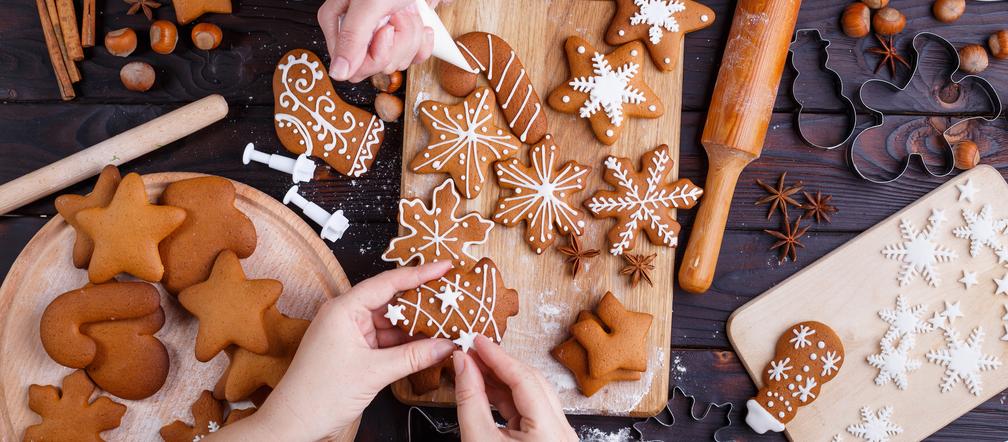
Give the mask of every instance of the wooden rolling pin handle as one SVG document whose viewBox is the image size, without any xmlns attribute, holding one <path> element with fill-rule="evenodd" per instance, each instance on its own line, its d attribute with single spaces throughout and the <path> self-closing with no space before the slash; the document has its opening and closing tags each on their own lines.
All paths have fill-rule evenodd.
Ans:
<svg viewBox="0 0 1008 442">
<path fill-rule="evenodd" d="M 224 118 L 228 111 L 228 105 L 221 95 L 211 95 L 148 122 L 0 186 L 0 215 L 98 174 L 106 164 L 120 165 L 180 139 Z"/>
</svg>

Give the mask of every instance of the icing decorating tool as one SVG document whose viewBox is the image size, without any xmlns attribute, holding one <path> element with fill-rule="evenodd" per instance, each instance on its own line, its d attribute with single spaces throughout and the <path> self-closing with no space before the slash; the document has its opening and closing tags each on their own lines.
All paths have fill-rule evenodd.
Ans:
<svg viewBox="0 0 1008 442">
<path fill-rule="evenodd" d="M 795 124 L 800 139 L 806 144 L 819 149 L 831 150 L 846 144 L 854 134 L 856 128 L 857 114 L 855 106 L 851 99 L 844 95 L 844 82 L 840 74 L 828 66 L 829 60 L 828 47 L 832 44 L 830 40 L 824 38 L 820 30 L 813 28 L 795 30 L 794 38 L 789 46 L 791 65 L 795 72 L 791 94 L 798 106 L 796 111 Z M 833 79 L 837 96 L 843 101 L 845 113 L 848 117 L 849 125 L 842 140 L 832 145 L 820 144 L 810 139 L 804 129 L 802 115 L 804 108 L 804 104 L 795 93 L 801 72 L 794 59 L 796 55 L 794 48 L 798 43 L 800 36 L 807 33 L 813 34 L 823 45 L 821 50 L 823 54 L 823 61 L 820 67 L 831 74 Z"/>
<path fill-rule="evenodd" d="M 291 174 L 293 183 L 307 182 L 313 178 L 316 168 L 316 164 L 305 154 L 301 154 L 295 159 L 276 154 L 269 154 L 262 152 L 256 150 L 253 143 L 248 143 L 245 148 L 242 159 L 244 165 L 248 165 L 252 161 L 258 162 L 267 165 L 272 169 Z"/>
<path fill-rule="evenodd" d="M 323 238 L 330 241 L 336 241 L 340 239 L 348 228 L 349 223 L 342 210 L 338 210 L 334 213 L 330 213 L 316 204 L 307 200 L 298 193 L 299 187 L 295 185 L 291 187 L 282 200 L 284 204 L 293 204 L 301 209 L 306 216 L 322 227 L 320 235 Z"/>
<path fill-rule="evenodd" d="M 224 118 L 228 112 L 227 102 L 221 95 L 211 95 L 106 140 L 0 186 L 0 214 L 4 214 L 21 206 L 98 174 L 105 165 L 112 164 L 118 166 L 144 155 L 202 129 Z"/>
<path fill-rule="evenodd" d="M 732 199 L 737 181 L 743 169 L 760 155 L 772 115 L 776 94 L 787 59 L 787 55 L 801 0 L 740 0 L 736 8 L 730 33 L 719 72 L 701 141 L 708 155 L 709 167 L 704 192 L 679 274 L 679 284 L 686 292 L 701 293 L 706 291 L 712 283 Z"/>
</svg>

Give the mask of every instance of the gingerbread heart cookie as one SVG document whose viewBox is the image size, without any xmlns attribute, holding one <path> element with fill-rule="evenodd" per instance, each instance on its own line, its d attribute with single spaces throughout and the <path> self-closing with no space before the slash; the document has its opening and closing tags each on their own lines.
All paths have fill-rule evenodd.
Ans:
<svg viewBox="0 0 1008 442">
<path fill-rule="evenodd" d="M 691 0 L 616 0 L 617 8 L 605 37 L 606 43 L 617 46 L 636 40 L 644 42 L 656 67 L 662 71 L 673 71 L 682 60 L 683 40 L 686 33 L 705 28 L 714 23 L 715 13 L 707 6 Z"/>
<path fill-rule="evenodd" d="M 231 402 L 245 400 L 262 387 L 274 388 L 282 378 L 290 364 L 310 323 L 308 320 L 286 317 L 274 307 L 266 311 L 266 321 L 269 338 L 269 352 L 263 355 L 254 353 L 240 347 L 229 350 L 230 363 L 222 379 L 224 388 L 224 397 Z"/>
<path fill-rule="evenodd" d="M 106 207 L 111 201 L 121 180 L 119 171 L 114 165 L 108 165 L 103 168 L 91 193 L 83 196 L 70 194 L 58 196 L 54 204 L 57 211 L 76 232 L 76 238 L 72 254 L 74 266 L 78 268 L 87 268 L 94 248 L 93 240 L 80 228 L 76 218 L 77 213 L 88 208 L 101 207 Z"/>
<path fill-rule="evenodd" d="M 28 427 L 25 431 L 23 441 L 88 441 L 99 442 L 103 440 L 99 434 L 104 431 L 116 428 L 120 425 L 121 419 L 127 410 L 126 406 L 112 401 L 109 397 L 100 396 L 91 402 L 91 396 L 96 388 L 83 371 L 78 370 L 65 377 L 62 384 L 62 389 L 52 386 L 30 385 L 28 392 L 28 404 L 30 409 L 42 417 L 42 422 Z"/>
<path fill-rule="evenodd" d="M 275 98 L 275 130 L 283 146 L 292 153 L 312 155 L 323 160 L 338 172 L 351 177 L 358 177 L 368 171 L 383 140 L 385 127 L 383 122 L 375 115 L 346 103 L 338 96 L 320 59 L 312 52 L 302 49 L 296 49 L 285 54 L 278 63 L 273 82 L 273 90 Z"/>
<path fill-rule="evenodd" d="M 574 376 L 580 392 L 585 396 L 590 397 L 610 382 L 639 380 L 642 376 L 640 371 L 617 369 L 600 377 L 594 377 L 589 373 L 588 354 L 575 338 L 571 337 L 551 350 L 551 355 L 571 372 Z M 605 326 L 601 319 L 589 311 L 581 311 L 578 316 L 576 324 L 584 322 L 592 322 L 604 328 Z"/>
<path fill-rule="evenodd" d="M 255 226 L 247 216 L 235 207 L 236 191 L 234 185 L 230 180 L 219 177 L 200 177 L 172 182 L 162 192 L 160 200 L 162 204 L 186 210 L 186 218 L 180 227 L 160 243 L 160 254 L 165 267 L 162 283 L 168 293 L 176 294 L 188 287 L 205 280 L 209 277 L 214 261 L 223 250 L 230 250 L 240 258 L 247 258 L 254 252 L 257 241 Z"/>
<path fill-rule="evenodd" d="M 612 293 L 606 292 L 596 308 L 596 313 L 601 322 L 581 321 L 571 327 L 570 332 L 586 352 L 588 363 L 588 374 L 594 378 L 603 378 L 619 369 L 643 372 L 647 369 L 648 356 L 647 337 L 653 318 L 651 314 L 628 311 Z"/>
</svg>

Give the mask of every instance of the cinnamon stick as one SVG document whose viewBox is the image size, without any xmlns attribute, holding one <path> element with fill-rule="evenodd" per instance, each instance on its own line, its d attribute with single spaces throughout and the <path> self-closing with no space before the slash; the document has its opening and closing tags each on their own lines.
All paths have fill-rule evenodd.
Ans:
<svg viewBox="0 0 1008 442">
<path fill-rule="evenodd" d="M 81 38 L 83 47 L 88 48 L 94 47 L 95 43 L 95 0 L 84 0 L 83 5 Z"/>
<path fill-rule="evenodd" d="M 84 55 L 76 17 L 75 6 L 73 0 L 56 0 L 56 8 L 62 33 L 68 56 L 74 61 L 83 61 Z"/>
<path fill-rule="evenodd" d="M 62 99 L 66 101 L 75 98 L 73 86 L 68 73 L 63 54 L 59 45 L 45 0 L 36 0 L 37 7 L 49 56 L 55 72 L 59 86 Z"/>
<path fill-rule="evenodd" d="M 80 81 L 81 77 L 76 65 L 73 60 L 69 57 L 65 40 L 58 16 L 57 7 L 55 0 L 46 0 L 47 7 L 50 20 L 57 41 L 59 45 L 64 62 L 70 79 L 72 83 L 76 83 Z"/>
</svg>

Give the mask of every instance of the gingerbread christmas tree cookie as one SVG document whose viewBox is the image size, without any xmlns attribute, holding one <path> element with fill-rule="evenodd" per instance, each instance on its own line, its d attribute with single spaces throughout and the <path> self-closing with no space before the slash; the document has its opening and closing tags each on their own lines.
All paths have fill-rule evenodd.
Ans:
<svg viewBox="0 0 1008 442">
<path fill-rule="evenodd" d="M 57 197 L 54 204 L 58 212 L 70 226 L 76 230 L 76 238 L 72 254 L 74 265 L 79 268 L 87 268 L 94 248 L 93 240 L 80 228 L 76 218 L 77 213 L 88 208 L 105 207 L 110 203 L 121 180 L 120 174 L 117 168 L 111 164 L 103 168 L 91 193 L 83 196 L 70 194 Z"/>
<path fill-rule="evenodd" d="M 100 432 L 117 428 L 126 410 L 126 406 L 112 401 L 108 397 L 100 396 L 91 402 L 91 396 L 96 388 L 83 371 L 78 370 L 63 378 L 62 390 L 54 386 L 31 385 L 28 390 L 28 404 L 30 409 L 42 417 L 42 422 L 28 427 L 24 434 L 24 441 L 101 441 Z"/>
<path fill-rule="evenodd" d="M 530 152 L 531 166 L 525 166 L 516 159 L 494 164 L 500 188 L 512 190 L 510 194 L 502 194 L 497 201 L 493 220 L 510 227 L 526 222 L 525 241 L 540 255 L 556 240 L 557 235 L 581 235 L 585 226 L 584 215 L 569 199 L 575 193 L 584 189 L 586 175 L 591 171 L 589 167 L 570 161 L 561 166 L 557 157 L 557 149 L 551 135 L 546 135 L 542 143 L 534 147 Z"/>
<path fill-rule="evenodd" d="M 617 9 L 606 34 L 605 39 L 608 44 L 616 46 L 636 40 L 644 42 L 656 67 L 662 71 L 672 71 L 678 66 L 682 57 L 683 41 L 686 33 L 701 29 L 713 24 L 715 16 L 713 10 L 697 2 L 690 0 L 616 0 Z"/>
<path fill-rule="evenodd" d="M 459 192 L 468 199 L 475 198 L 485 186 L 491 162 L 516 156 L 521 144 L 508 130 L 497 127 L 492 122 L 495 100 L 488 88 L 479 88 L 458 105 L 448 105 L 434 101 L 426 101 L 420 104 L 419 111 L 420 121 L 429 134 L 428 146 L 417 153 L 409 166 L 414 173 L 448 173 L 458 187 Z"/>
<path fill-rule="evenodd" d="M 563 113 L 577 114 L 582 118 L 588 119 L 597 139 L 607 145 L 612 145 L 619 138 L 626 117 L 656 118 L 664 114 L 664 107 L 659 98 L 645 83 L 641 70 L 643 46 L 637 41 L 619 47 L 609 54 L 600 53 L 583 38 L 572 36 L 564 43 L 571 75 L 571 79 L 554 90 L 548 99 L 550 106 Z"/>
</svg>

